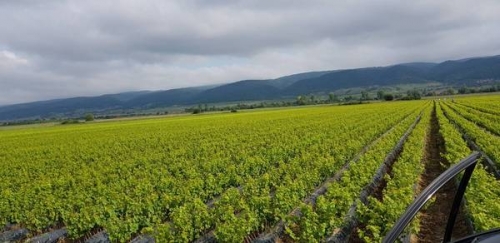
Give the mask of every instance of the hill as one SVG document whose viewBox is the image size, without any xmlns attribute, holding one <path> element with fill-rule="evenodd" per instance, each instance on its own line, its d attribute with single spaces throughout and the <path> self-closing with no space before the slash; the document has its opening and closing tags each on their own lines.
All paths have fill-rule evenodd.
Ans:
<svg viewBox="0 0 500 243">
<path fill-rule="evenodd" d="M 279 97 L 280 91 L 279 89 L 272 85 L 266 80 L 244 80 L 210 89 L 200 93 L 192 101 L 195 103 L 206 103 L 227 102 L 234 101 L 257 100 L 271 99 Z"/>
<path fill-rule="evenodd" d="M 110 94 L 93 97 L 80 97 L 28 103 L 0 107 L 0 121 L 54 117 L 61 116 L 79 116 L 87 112 L 104 112 L 113 110 L 144 109 L 182 105 L 193 105 L 203 103 L 209 103 L 281 99 L 303 94 L 314 94 L 331 92 L 341 89 L 383 87 L 398 85 L 413 84 L 424 85 L 430 83 L 440 83 L 451 87 L 476 86 L 500 81 L 500 55 L 487 57 L 470 58 L 439 63 L 425 63 L 419 62 L 398 64 L 384 67 L 375 67 L 352 69 L 309 72 L 290 75 L 274 79 L 262 80 L 244 80 L 217 86 L 210 86 L 183 88 L 160 91 L 145 91 Z"/>
<path fill-rule="evenodd" d="M 369 68 L 344 70 L 323 75 L 315 78 L 301 80 L 286 88 L 282 93 L 286 95 L 295 95 L 307 93 L 324 92 L 334 91 L 340 89 L 356 87 L 385 86 L 400 84 L 421 83 L 428 81 L 424 70 L 410 66 L 400 65 L 394 65 L 396 66 L 373 68 Z"/>
</svg>

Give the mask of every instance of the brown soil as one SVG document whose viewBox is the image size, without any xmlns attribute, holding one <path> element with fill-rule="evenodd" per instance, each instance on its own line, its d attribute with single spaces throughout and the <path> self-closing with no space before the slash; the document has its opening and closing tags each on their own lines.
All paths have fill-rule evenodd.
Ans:
<svg viewBox="0 0 500 243">
<path fill-rule="evenodd" d="M 383 177 L 378 187 L 375 188 L 372 194 L 372 197 L 376 198 L 378 201 L 383 202 L 383 190 L 386 188 L 387 184 L 385 177 Z M 392 167 L 393 166 L 389 167 L 386 173 L 390 176 L 392 177 Z M 399 156 L 399 153 L 397 157 L 396 160 Z"/>
<path fill-rule="evenodd" d="M 417 237 L 412 237 L 412 242 L 442 242 L 444 236 L 446 224 L 453 201 L 456 189 L 455 182 L 452 180 L 437 192 L 434 197 L 434 202 L 428 203 L 428 207 L 422 210 L 419 215 L 420 221 L 420 231 Z M 419 186 L 419 192 L 429 185 L 437 177 L 447 169 L 441 165 L 446 165 L 450 164 L 440 155 L 444 150 L 444 141 L 439 131 L 439 126 L 436 115 L 435 109 L 432 114 L 429 132 L 428 133 L 425 148 L 425 152 L 422 163 L 426 164 L 424 172 L 421 176 Z M 453 238 L 459 238 L 468 235 L 470 231 L 467 226 L 462 208 L 457 218 L 453 232 Z"/>
</svg>

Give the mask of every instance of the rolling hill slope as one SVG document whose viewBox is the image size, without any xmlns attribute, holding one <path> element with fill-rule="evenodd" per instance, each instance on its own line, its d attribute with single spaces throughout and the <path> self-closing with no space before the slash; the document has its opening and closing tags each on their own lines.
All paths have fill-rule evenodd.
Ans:
<svg viewBox="0 0 500 243">
<path fill-rule="evenodd" d="M 223 102 L 234 101 L 257 100 L 271 99 L 279 97 L 280 91 L 279 89 L 271 85 L 268 81 L 264 80 L 245 80 L 220 86 L 215 88 L 204 91 L 197 95 L 192 101 L 196 103 L 208 103 Z"/>
<path fill-rule="evenodd" d="M 161 91 L 145 91 L 111 94 L 93 97 L 82 97 L 27 103 L 0 107 L 0 121 L 52 117 L 56 115 L 70 116 L 87 112 L 101 111 L 121 109 L 138 109 L 173 106 L 178 105 L 193 105 L 203 103 L 232 102 L 239 101 L 280 99 L 303 94 L 326 93 L 341 89 L 374 87 L 404 84 L 414 84 L 439 83 L 457 87 L 465 85 L 472 86 L 487 82 L 500 82 L 500 56 L 492 56 L 490 57 L 471 58 L 437 63 L 405 63 L 390 66 L 328 71 L 323 71 L 300 73 L 269 80 L 245 80 L 217 86 L 211 86 L 184 88 Z"/>
</svg>

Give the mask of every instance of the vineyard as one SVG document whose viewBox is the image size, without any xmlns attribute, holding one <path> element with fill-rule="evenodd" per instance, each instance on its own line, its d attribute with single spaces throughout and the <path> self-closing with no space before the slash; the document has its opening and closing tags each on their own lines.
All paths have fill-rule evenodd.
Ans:
<svg viewBox="0 0 500 243">
<path fill-rule="evenodd" d="M 0 241 L 43 242 L 281 242 L 380 242 L 419 192 L 449 166 L 461 160 L 475 150 L 483 154 L 482 162 L 475 171 L 461 208 L 460 231 L 465 234 L 500 227 L 500 126 L 500 95 L 461 97 L 433 100 L 387 102 L 347 106 L 321 106 L 215 114 L 194 115 L 164 118 L 25 128 L 0 131 Z M 436 225 L 442 226 L 438 200 L 433 200 L 400 238 L 412 242 L 432 242 L 442 236 Z M 452 182 L 437 198 L 445 197 L 456 188 Z"/>
</svg>

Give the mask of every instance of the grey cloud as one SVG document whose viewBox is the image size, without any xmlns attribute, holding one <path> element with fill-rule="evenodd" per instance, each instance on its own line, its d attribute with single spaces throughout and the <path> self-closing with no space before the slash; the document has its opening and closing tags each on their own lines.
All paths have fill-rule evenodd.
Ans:
<svg viewBox="0 0 500 243">
<path fill-rule="evenodd" d="M 15 1 L 8 0 L 0 2 L 0 104 L 4 104 L 65 96 L 98 94 L 130 90 L 170 88 L 233 81 L 238 79 L 275 77 L 302 71 L 384 65 L 408 61 L 436 61 L 462 57 L 499 54 L 500 3 L 496 1 L 398 1 L 394 0 L 376 1 L 294 1 L 276 0 L 261 1 L 225 0 L 207 1 L 197 0 L 175 1 L 100 1 L 96 0 L 84 1 L 69 0 L 65 1 Z M 1 54 L 9 53 L 25 61 L 23 66 Z"/>
</svg>

